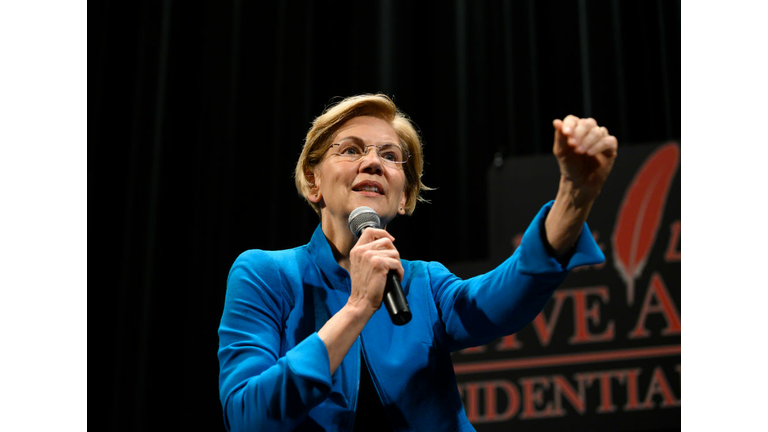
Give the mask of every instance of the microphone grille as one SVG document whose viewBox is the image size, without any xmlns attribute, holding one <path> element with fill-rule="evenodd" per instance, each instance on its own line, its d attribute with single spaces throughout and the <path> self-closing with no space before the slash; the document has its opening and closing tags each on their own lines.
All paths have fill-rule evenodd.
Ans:
<svg viewBox="0 0 768 432">
<path fill-rule="evenodd" d="M 349 217 L 348 222 L 350 230 L 358 237 L 359 237 L 363 229 L 369 227 L 380 228 L 380 219 L 375 210 L 365 206 L 361 206 L 352 211 Z"/>
</svg>

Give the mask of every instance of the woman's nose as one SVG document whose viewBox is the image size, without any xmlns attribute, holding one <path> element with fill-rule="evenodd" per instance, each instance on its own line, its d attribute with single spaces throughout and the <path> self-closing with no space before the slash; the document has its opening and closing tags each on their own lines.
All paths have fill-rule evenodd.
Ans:
<svg viewBox="0 0 768 432">
<path fill-rule="evenodd" d="M 383 162 L 377 148 L 373 147 L 369 147 L 364 155 L 361 159 L 361 169 L 372 169 L 381 170 Z"/>
</svg>

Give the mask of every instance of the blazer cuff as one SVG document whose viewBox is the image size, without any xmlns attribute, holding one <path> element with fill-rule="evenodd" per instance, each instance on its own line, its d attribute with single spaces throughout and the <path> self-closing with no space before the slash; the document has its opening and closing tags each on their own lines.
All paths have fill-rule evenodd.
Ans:
<svg viewBox="0 0 768 432">
<path fill-rule="evenodd" d="M 286 353 L 287 364 L 296 375 L 309 381 L 314 382 L 320 386 L 319 390 L 324 393 L 330 392 L 332 384 L 330 372 L 330 362 L 328 352 L 324 342 L 319 337 L 315 332 Z"/>
<path fill-rule="evenodd" d="M 605 256 L 595 241 L 586 222 L 583 227 L 573 251 L 567 259 L 559 261 L 553 256 L 545 241 L 545 224 L 546 216 L 554 203 L 553 199 L 542 207 L 524 233 L 520 246 L 516 252 L 521 254 L 520 259 L 521 272 L 529 274 L 538 274 L 564 272 L 580 266 L 598 264 L 605 261 Z"/>
</svg>

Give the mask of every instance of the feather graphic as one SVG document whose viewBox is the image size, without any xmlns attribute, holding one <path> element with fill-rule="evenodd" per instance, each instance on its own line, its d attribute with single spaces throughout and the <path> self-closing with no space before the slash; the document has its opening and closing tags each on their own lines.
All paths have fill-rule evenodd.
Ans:
<svg viewBox="0 0 768 432">
<path fill-rule="evenodd" d="M 657 235 L 670 187 L 677 171 L 680 151 L 677 143 L 672 142 L 662 146 L 651 154 L 639 169 L 628 188 L 620 207 L 613 233 L 612 242 L 614 265 L 627 286 L 627 300 L 629 305 L 633 305 L 635 280 L 641 275 Z"/>
</svg>

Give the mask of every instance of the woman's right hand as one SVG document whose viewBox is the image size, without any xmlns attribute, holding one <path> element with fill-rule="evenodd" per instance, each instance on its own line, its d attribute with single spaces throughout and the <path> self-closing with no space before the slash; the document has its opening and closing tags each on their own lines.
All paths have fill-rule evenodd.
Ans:
<svg viewBox="0 0 768 432">
<path fill-rule="evenodd" d="M 330 373 L 333 374 L 372 315 L 381 307 L 387 276 L 390 270 L 395 270 L 402 281 L 404 270 L 400 261 L 398 252 L 393 244 L 394 238 L 383 229 L 366 228 L 350 252 L 349 270 L 351 279 L 351 293 L 348 302 L 338 313 L 334 314 L 318 332 L 318 336 L 325 344 L 329 355 Z"/>
<path fill-rule="evenodd" d="M 371 315 L 381 307 L 387 276 L 390 270 L 397 272 L 399 279 L 402 280 L 404 273 L 399 254 L 393 243 L 394 237 L 383 229 L 368 228 L 363 231 L 354 247 L 350 250 L 350 263 L 351 293 L 348 304 L 366 311 L 370 311 Z"/>
</svg>

